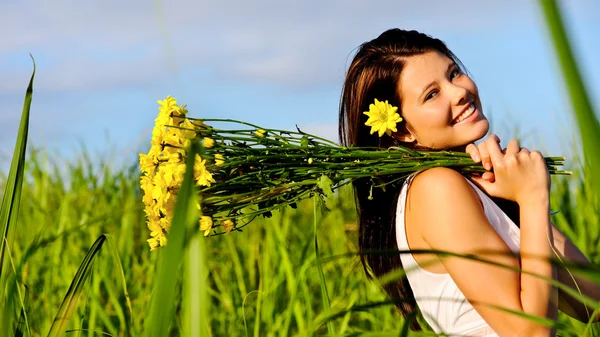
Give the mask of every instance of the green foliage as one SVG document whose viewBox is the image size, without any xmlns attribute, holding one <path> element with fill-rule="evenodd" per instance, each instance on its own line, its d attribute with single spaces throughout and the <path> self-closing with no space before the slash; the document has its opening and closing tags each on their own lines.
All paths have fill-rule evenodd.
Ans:
<svg viewBox="0 0 600 337">
<path fill-rule="evenodd" d="M 260 218 L 244 231 L 207 238 L 199 236 L 189 171 L 178 201 L 168 247 L 151 253 L 146 242 L 147 232 L 139 188 L 137 168 L 116 170 L 107 159 L 93 158 L 84 151 L 74 163 L 50 158 L 46 152 L 31 151 L 26 162 L 25 155 L 29 109 L 32 97 L 33 75 L 27 91 L 12 167 L 7 178 L 0 182 L 4 190 L 0 219 L 2 238 L 0 253 L 0 335 L 5 336 L 101 336 L 308 336 L 330 334 L 345 336 L 411 336 L 434 335 L 428 331 L 413 334 L 375 283 L 366 280 L 355 251 L 357 231 L 353 196 L 347 187 L 334 194 L 328 193 L 332 182 L 322 178 L 319 187 L 330 196 L 327 202 L 329 212 L 320 215 L 314 202 L 304 201 L 296 208 L 273 212 L 270 218 Z M 585 162 L 571 178 L 553 178 L 552 207 L 559 210 L 552 220 L 595 264 L 600 263 L 600 234 L 598 188 L 600 160 L 598 123 L 587 98 L 554 1 L 541 0 L 572 98 L 582 137 Z M 598 330 L 560 314 L 558 333 L 563 336 L 597 336 Z M 594 279 L 600 279 L 597 267 L 585 271 Z M 309 146 L 304 137 L 300 146 Z"/>
<path fill-rule="evenodd" d="M 327 322 L 332 321 L 336 335 L 400 335 L 403 321 L 378 286 L 365 278 L 357 256 L 349 252 L 356 252 L 356 218 L 351 191 L 345 188 L 328 201 L 329 212 L 318 216 L 318 246 L 326 290 L 334 319 L 328 319 L 314 247 L 314 203 L 310 201 L 300 203 L 297 208 L 274 213 L 270 219 L 259 219 L 244 231 L 207 238 L 186 232 L 190 239 L 167 273 L 172 294 L 158 302 L 163 314 L 170 304 L 174 313 L 168 324 L 169 336 L 196 336 L 190 331 L 201 331 L 203 323 L 212 336 L 306 336 L 327 334 Z M 111 233 L 121 258 L 123 276 L 115 264 L 113 255 L 103 248 L 92 267 L 89 282 L 83 288 L 80 299 L 64 329 L 85 336 L 100 336 L 100 331 L 116 336 L 141 336 L 148 326 L 157 329 L 150 313 L 152 289 L 167 285 L 158 281 L 157 267 L 173 241 L 172 235 L 166 248 L 150 252 L 145 241 L 147 233 L 138 187 L 138 174 L 135 169 L 114 170 L 109 161 L 99 160 L 100 164 L 94 164 L 82 154 L 76 162 L 67 163 L 58 159 L 49 160 L 46 154 L 34 151 L 28 161 L 23 188 L 23 202 L 17 226 L 25 229 L 17 231 L 12 252 L 20 284 L 26 284 L 29 290 L 28 318 L 33 337 L 46 335 L 89 248 L 102 233 Z M 591 192 L 579 169 L 572 177 L 554 179 L 553 208 L 561 210 L 554 218 L 562 230 L 595 262 L 599 262 L 598 245 L 600 234 L 596 212 L 587 209 L 584 202 Z M 568 325 L 562 335 L 578 335 L 586 326 L 561 315 L 561 321 Z M 573 178 L 577 189 L 566 186 Z M 131 314 L 126 293 L 131 299 Z M 128 288 L 122 288 L 123 278 Z"/>
</svg>

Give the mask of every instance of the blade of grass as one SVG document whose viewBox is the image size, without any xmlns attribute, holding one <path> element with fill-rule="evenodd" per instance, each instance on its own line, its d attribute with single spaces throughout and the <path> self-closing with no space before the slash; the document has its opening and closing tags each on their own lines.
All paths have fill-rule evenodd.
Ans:
<svg viewBox="0 0 600 337">
<path fill-rule="evenodd" d="M 16 286 L 16 290 L 21 308 L 20 316 L 15 329 L 15 337 L 19 336 L 23 336 L 23 326 L 25 326 L 28 336 L 32 337 L 28 316 L 27 314 L 28 310 L 28 289 L 26 285 L 24 285 L 25 290 L 27 295 L 25 299 L 18 284 L 18 281 L 15 277 Z M 12 267 L 14 273 L 16 274 L 16 268 L 12 256 L 10 252 L 10 247 L 7 247 L 6 252 Z"/>
<path fill-rule="evenodd" d="M 600 187 L 600 151 L 597 150 L 600 143 L 600 125 L 595 114 L 579 69 L 569 42 L 559 8 L 555 0 L 540 0 L 540 4 L 543 11 L 546 24 L 552 40 L 552 44 L 561 69 L 568 92 L 579 129 L 584 153 L 583 159 L 586 165 L 590 168 L 596 168 L 589 170 L 591 180 L 596 189 Z"/>
<path fill-rule="evenodd" d="M 128 310 L 128 315 L 127 319 L 123 319 L 124 321 L 126 320 L 126 324 L 130 329 L 130 333 L 132 333 L 132 323 L 133 311 L 130 296 L 127 287 L 127 283 L 124 270 L 123 269 L 123 265 L 119 255 L 118 246 L 112 236 L 107 236 L 107 240 L 109 245 L 109 252 L 111 253 L 114 266 L 119 272 L 119 277 L 122 285 L 122 289 L 126 302 L 126 306 Z"/>
<path fill-rule="evenodd" d="M 3 289 L 5 289 L 5 285 L 2 281 L 4 266 L 4 257 L 7 246 L 12 242 L 8 237 L 9 229 L 16 224 L 20 201 L 25 163 L 25 158 L 30 112 L 33 90 L 33 83 L 35 75 L 35 61 L 31 55 L 33 64 L 33 71 L 26 91 L 21 119 L 13 156 L 8 178 L 4 192 L 0 212 L 1 239 L 0 242 L 0 298 L 3 298 Z"/>
<path fill-rule="evenodd" d="M 208 281 L 207 276 L 207 272 L 204 260 L 204 238 L 197 234 L 190 239 L 189 246 L 186 253 L 186 265 L 184 279 L 183 313 L 184 323 L 185 336 L 206 336 L 209 330 L 207 322 L 209 310 L 208 305 L 209 305 L 208 296 L 205 285 Z"/>
<path fill-rule="evenodd" d="M 89 249 L 76 273 L 74 278 L 66 294 L 53 322 L 47 337 L 55 337 L 62 336 L 66 331 L 66 325 L 70 318 L 70 317 L 76 310 L 78 301 L 86 282 L 92 271 L 93 264 L 97 255 L 108 237 L 104 234 L 99 237 Z"/>
<path fill-rule="evenodd" d="M 322 302 L 324 307 L 325 312 L 326 316 L 331 314 L 331 307 L 325 279 L 319 253 L 318 245 L 317 216 L 318 216 L 317 209 L 317 199 L 316 195 L 313 199 L 313 215 L 314 219 L 313 223 L 314 237 L 314 246 L 316 258 L 316 264 L 319 276 L 321 291 Z M 328 319 L 327 324 L 328 335 L 335 335 L 335 328 L 332 321 Z"/>
<path fill-rule="evenodd" d="M 186 235 L 186 230 L 197 222 L 196 200 L 193 185 L 193 168 L 195 156 L 199 151 L 198 144 L 193 143 L 186 159 L 186 169 L 183 182 L 177 197 L 168 244 L 159 251 L 160 254 L 156 279 L 155 280 L 149 314 L 145 322 L 144 336 L 153 337 L 169 336 L 170 325 L 174 321 L 175 309 L 175 304 L 173 300 L 176 296 L 178 270 L 185 257 Z M 206 318 L 198 317 L 199 321 Z"/>
<path fill-rule="evenodd" d="M 23 109 L 10 169 L 8 177 L 6 181 L 0 209 L 0 315 L 2 322 L 3 329 L 10 329 L 12 319 L 14 319 L 14 313 L 10 310 L 14 299 L 5 297 L 5 290 L 9 287 L 7 275 L 8 265 L 5 272 L 4 260 L 5 254 L 8 247 L 12 247 L 13 236 L 8 234 L 15 230 L 20 202 L 25 164 L 25 157 L 31 104 L 33 91 L 33 83 L 35 75 L 35 61 L 31 55 L 33 65 L 33 71 L 25 95 Z M 1 333 L 8 333 L 9 330 L 5 330 Z M 15 295 L 10 293 L 7 295 L 12 297 Z"/>
</svg>

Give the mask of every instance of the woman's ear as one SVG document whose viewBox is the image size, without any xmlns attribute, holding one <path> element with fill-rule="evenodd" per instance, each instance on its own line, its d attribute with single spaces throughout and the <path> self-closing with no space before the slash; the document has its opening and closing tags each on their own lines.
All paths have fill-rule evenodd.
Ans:
<svg viewBox="0 0 600 337">
<path fill-rule="evenodd" d="M 396 140 L 400 142 L 407 143 L 413 143 L 416 141 L 416 137 L 408 130 L 406 126 L 402 125 L 402 127 L 399 127 L 397 132 L 392 133 L 392 137 Z"/>
<path fill-rule="evenodd" d="M 395 139 L 401 142 L 408 143 L 412 143 L 416 140 L 414 136 L 410 133 L 403 134 L 396 132 L 398 133 L 393 133 L 392 136 Z"/>
</svg>

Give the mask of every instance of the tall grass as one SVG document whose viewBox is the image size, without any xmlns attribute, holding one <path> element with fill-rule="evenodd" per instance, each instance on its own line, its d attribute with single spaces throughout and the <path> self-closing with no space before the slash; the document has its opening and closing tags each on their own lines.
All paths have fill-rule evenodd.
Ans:
<svg viewBox="0 0 600 337">
<path fill-rule="evenodd" d="M 425 335 L 432 333 L 409 333 L 406 325 L 378 287 L 365 278 L 357 256 L 347 252 L 356 252 L 356 218 L 351 190 L 341 190 L 329 203 L 330 212 L 318 215 L 311 201 L 299 204 L 298 209 L 275 212 L 271 219 L 260 219 L 242 232 L 209 238 L 199 237 L 189 191 L 181 193 L 169 245 L 156 252 L 150 252 L 145 241 L 147 234 L 138 183 L 139 174 L 136 166 L 116 171 L 108 159 L 94 158 L 84 151 L 75 161 L 67 162 L 35 149 L 24 159 L 31 90 L 28 90 L 14 163 L 8 176 L 0 174 L 0 185 L 5 192 L 0 220 L 4 258 L 0 260 L 0 307 L 2 336 L 311 336 L 321 335 L 360 336 L 388 336 Z M 552 220 L 597 265 L 600 261 L 600 235 L 598 185 L 593 167 L 598 167 L 594 159 L 574 168 L 574 177 L 554 180 L 551 205 L 560 211 Z M 586 158 L 600 155 L 594 146 L 600 143 L 591 130 L 597 121 L 578 81 L 577 73 L 554 2 L 542 1 L 572 96 L 581 130 Z M 559 333 L 563 336 L 599 335 L 596 331 L 561 314 Z"/>
<path fill-rule="evenodd" d="M 140 336 L 147 321 L 156 269 L 162 251 L 150 252 L 145 241 L 147 234 L 137 186 L 138 175 L 135 169 L 112 172 L 109 163 L 95 164 L 81 156 L 77 162 L 66 164 L 67 170 L 60 172 L 59 159 L 49 160 L 43 153 L 35 152 L 29 157 L 23 189 L 23 202 L 18 225 L 28 229 L 16 233 L 13 255 L 18 267 L 19 281 L 28 286 L 30 301 L 30 324 L 33 335 L 46 335 L 87 250 L 102 233 L 111 233 L 118 248 L 133 311 L 130 316 L 122 286 L 119 270 L 114 268 L 111 255 L 101 251 L 84 293 L 85 299 L 81 301 L 68 326 L 67 330 L 82 330 L 81 336 L 97 335 L 90 331 L 103 331 L 115 336 Z M 272 336 L 307 335 L 322 312 L 320 284 L 315 263 L 312 202 L 300 204 L 298 209 L 275 213 L 271 219 L 262 219 L 244 232 L 210 238 L 203 238 L 205 267 L 208 272 L 204 285 L 208 288 L 209 310 L 205 318 L 213 335 Z M 354 304 L 385 299 L 381 291 L 364 277 L 356 257 L 322 264 L 331 300 L 332 310 L 340 310 Z M 319 249 L 322 256 L 340 255 L 355 250 L 355 221 L 351 196 L 346 191 L 331 202 L 331 211 L 323 216 L 319 230 Z M 335 323 L 339 334 L 353 331 L 380 331 L 400 329 L 401 323 L 390 306 L 366 312 L 350 314 Z M 171 277 L 177 284 L 170 303 L 159 303 L 159 309 L 171 304 L 179 314 L 185 308 L 180 284 L 195 281 L 178 277 L 176 272 Z M 170 330 L 173 336 L 185 330 L 183 316 L 176 314 Z M 326 331 L 325 326 L 316 328 L 318 334 Z M 184 260 L 164 262 L 177 264 Z"/>
</svg>

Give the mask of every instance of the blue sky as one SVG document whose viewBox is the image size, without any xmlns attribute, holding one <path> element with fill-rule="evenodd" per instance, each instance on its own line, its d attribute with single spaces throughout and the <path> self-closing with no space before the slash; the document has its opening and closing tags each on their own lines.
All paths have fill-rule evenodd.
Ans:
<svg viewBox="0 0 600 337">
<path fill-rule="evenodd" d="M 52 1 L 4 0 L 0 3 L 0 98 L 3 104 L 0 114 L 0 169 L 6 166 L 13 148 L 25 90 L 31 71 L 30 52 L 36 57 L 37 71 L 31 117 L 30 144 L 70 157 L 84 146 L 95 154 L 111 154 L 117 162 L 135 162 L 137 152 L 147 150 L 150 132 L 157 110 L 156 100 L 172 95 L 187 105 L 192 116 L 241 119 L 268 127 L 293 128 L 296 123 L 304 130 L 336 140 L 337 110 L 344 72 L 357 46 L 390 28 L 416 29 L 442 39 L 463 61 L 479 86 L 486 114 L 492 121 L 494 130 L 506 141 L 519 130 L 526 147 L 544 149 L 555 155 L 569 155 L 572 132 L 569 106 L 537 2 L 532 0 L 481 1 L 477 0 L 381 1 L 332 0 L 328 1 L 223 0 L 121 1 L 114 0 L 94 1 L 60 0 Z M 600 65 L 594 61 L 600 53 L 600 2 L 592 0 L 570 0 L 561 2 L 570 35 L 597 111 L 600 106 Z"/>
</svg>

